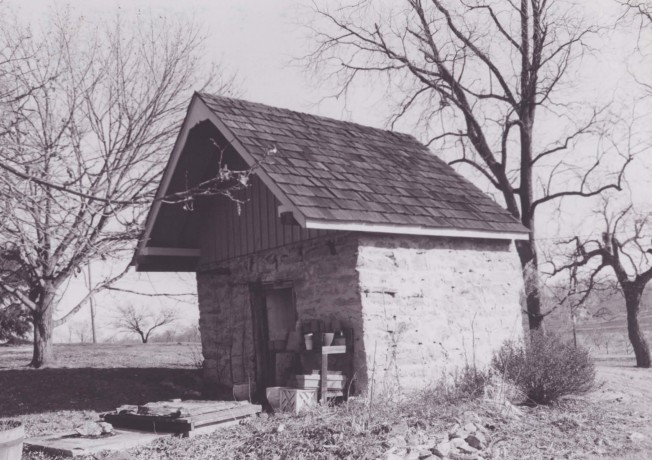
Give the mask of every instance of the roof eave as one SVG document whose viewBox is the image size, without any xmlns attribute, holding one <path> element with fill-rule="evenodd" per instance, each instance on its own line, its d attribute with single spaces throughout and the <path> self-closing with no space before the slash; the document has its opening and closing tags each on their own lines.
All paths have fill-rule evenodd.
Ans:
<svg viewBox="0 0 652 460">
<path fill-rule="evenodd" d="M 381 224 L 368 223 L 364 222 L 350 222 L 306 219 L 305 228 L 326 230 L 343 231 L 350 231 L 410 235 L 435 236 L 443 237 L 464 238 L 489 239 L 500 240 L 529 240 L 529 233 L 527 230 L 523 231 L 498 231 L 446 228 L 424 227 L 420 226 Z"/>
</svg>

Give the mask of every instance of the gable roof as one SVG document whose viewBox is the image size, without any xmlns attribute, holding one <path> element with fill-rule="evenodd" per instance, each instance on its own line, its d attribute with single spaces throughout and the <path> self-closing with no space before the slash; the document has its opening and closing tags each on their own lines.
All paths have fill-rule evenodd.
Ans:
<svg viewBox="0 0 652 460">
<path fill-rule="evenodd" d="M 528 230 L 520 222 L 480 190 L 432 153 L 412 136 L 241 100 L 196 93 L 193 97 L 147 219 L 144 236 L 136 252 L 134 262 L 140 257 L 169 257 L 172 262 L 182 258 L 191 268 L 198 255 L 198 248 L 187 241 L 174 247 L 153 247 L 148 244 L 161 209 L 161 199 L 170 192 L 176 171 L 201 160 L 194 155 L 181 156 L 188 143 L 191 130 L 208 122 L 219 132 L 242 159 L 250 165 L 262 160 L 270 149 L 277 149 L 256 170 L 256 174 L 282 205 L 282 211 L 289 211 L 302 228 L 315 229 L 496 239 L 528 239 Z"/>
<path fill-rule="evenodd" d="M 410 228 L 469 231 L 471 236 L 475 233 L 510 233 L 513 239 L 529 231 L 513 216 L 410 135 L 384 130 L 245 101 L 203 94 L 198 95 L 255 161 L 260 161 L 270 148 L 276 147 L 277 152 L 262 163 L 262 169 L 304 219 L 296 219 L 310 228 L 350 229 L 380 231 L 373 228 L 399 227 Z M 399 228 L 391 233 L 402 233 Z"/>
</svg>

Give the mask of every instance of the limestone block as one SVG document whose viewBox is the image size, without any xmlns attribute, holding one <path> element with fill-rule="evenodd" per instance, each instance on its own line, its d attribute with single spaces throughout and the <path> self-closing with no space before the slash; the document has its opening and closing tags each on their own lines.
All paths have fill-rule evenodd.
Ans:
<svg viewBox="0 0 652 460">
<path fill-rule="evenodd" d="M 361 237 L 358 262 L 365 328 L 365 342 L 374 343 L 375 349 L 397 348 L 392 352 L 376 353 L 376 363 L 383 362 L 384 368 L 390 368 L 389 361 L 394 360 L 401 378 L 412 381 L 434 378 L 453 361 L 459 366 L 469 362 L 472 355 L 486 363 L 490 360 L 491 354 L 513 330 L 506 326 L 520 315 L 519 286 L 513 280 L 520 280 L 520 269 L 515 255 L 505 243 L 478 242 L 419 237 L 366 237 Z M 395 252 L 393 258 L 400 269 L 387 272 L 369 263 L 377 261 L 378 253 L 388 259 L 387 250 Z M 382 331 L 396 329 L 399 324 L 403 327 L 399 335 L 390 336 Z"/>
</svg>

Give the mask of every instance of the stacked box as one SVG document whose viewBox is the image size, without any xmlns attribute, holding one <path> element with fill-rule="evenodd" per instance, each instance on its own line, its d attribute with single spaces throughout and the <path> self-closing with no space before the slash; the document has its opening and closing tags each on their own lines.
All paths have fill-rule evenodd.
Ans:
<svg viewBox="0 0 652 460">
<path fill-rule="evenodd" d="M 318 401 L 317 396 L 317 389 L 306 389 L 284 388 L 280 388 L 280 407 L 281 411 L 297 414 L 304 410 L 305 410 L 316 405 Z"/>
<path fill-rule="evenodd" d="M 296 388 L 303 389 L 315 389 L 320 388 L 320 384 L 321 378 L 320 374 L 314 374 L 295 375 L 293 380 L 291 382 Z M 329 372 L 327 379 L 327 389 L 332 390 L 343 390 L 346 383 L 346 376 Z"/>
</svg>

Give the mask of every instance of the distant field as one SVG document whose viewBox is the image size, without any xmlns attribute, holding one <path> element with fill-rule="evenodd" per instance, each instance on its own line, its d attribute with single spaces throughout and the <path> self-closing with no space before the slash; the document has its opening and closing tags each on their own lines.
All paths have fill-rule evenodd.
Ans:
<svg viewBox="0 0 652 460">
<path fill-rule="evenodd" d="M 83 368 L 87 367 L 100 368 L 131 368 L 144 366 L 159 368 L 195 368 L 196 360 L 200 359 L 200 343 L 160 343 L 138 344 L 105 344 L 56 344 L 54 348 L 57 362 L 50 367 L 57 368 Z M 18 369 L 23 368 L 29 364 L 32 354 L 32 347 L 28 345 L 10 347 L 0 346 L 0 369 Z"/>
</svg>

